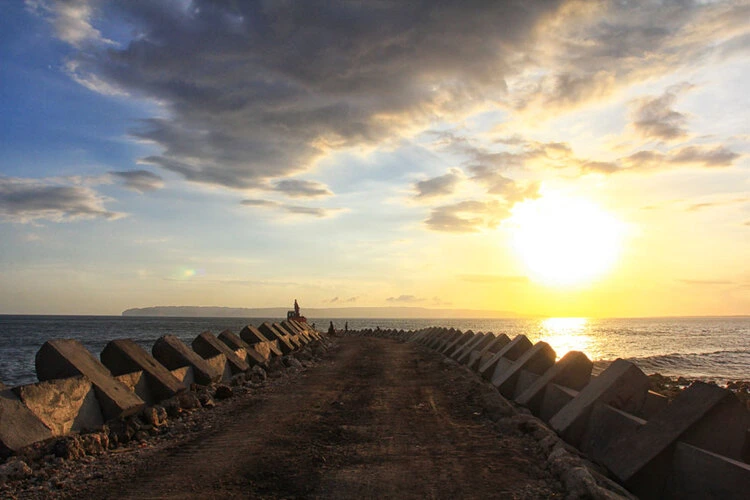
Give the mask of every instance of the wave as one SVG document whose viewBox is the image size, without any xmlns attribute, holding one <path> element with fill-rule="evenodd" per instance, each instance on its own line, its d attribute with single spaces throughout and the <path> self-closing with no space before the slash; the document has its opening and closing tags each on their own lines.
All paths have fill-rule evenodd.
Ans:
<svg viewBox="0 0 750 500">
<path fill-rule="evenodd" d="M 628 361 L 632 362 L 648 374 L 655 373 L 670 376 L 680 376 L 697 379 L 708 380 L 746 380 L 750 374 L 750 350 L 736 349 L 738 350 L 722 350 L 700 353 L 673 353 L 669 354 L 624 358 Z M 603 370 L 613 360 L 601 360 L 596 363 L 598 371 Z"/>
</svg>

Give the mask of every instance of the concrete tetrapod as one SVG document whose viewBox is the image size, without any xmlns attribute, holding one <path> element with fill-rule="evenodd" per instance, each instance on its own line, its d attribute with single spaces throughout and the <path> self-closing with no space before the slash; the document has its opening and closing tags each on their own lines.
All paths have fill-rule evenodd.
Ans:
<svg viewBox="0 0 750 500">
<path fill-rule="evenodd" d="M 455 360 L 458 361 L 461 356 L 468 350 L 471 350 L 476 344 L 480 342 L 484 339 L 486 335 L 482 332 L 478 332 L 465 343 L 455 348 L 451 354 L 450 357 Z"/>
<path fill-rule="evenodd" d="M 146 375 L 151 394 L 159 401 L 170 398 L 185 390 L 186 386 L 173 376 L 169 370 L 140 346 L 130 339 L 118 339 L 109 342 L 100 354 L 100 359 L 113 375 L 117 376 L 142 370 Z"/>
<path fill-rule="evenodd" d="M 194 351 L 205 359 L 213 357 L 222 354 L 226 357 L 228 363 L 232 374 L 242 373 L 247 371 L 251 368 L 248 363 L 240 357 L 224 343 L 215 337 L 209 330 L 198 335 L 191 344 Z"/>
<path fill-rule="evenodd" d="M 469 330 L 444 346 L 444 347 L 438 350 L 445 355 L 450 357 L 455 350 L 461 347 L 472 340 L 476 334 L 473 331 Z"/>
<path fill-rule="evenodd" d="M 643 372 L 632 363 L 618 358 L 603 372 L 585 387 L 569 402 L 549 420 L 550 426 L 568 442 L 575 446 L 579 444 L 589 416 L 594 404 L 599 402 L 611 405 L 615 408 L 634 413 L 640 409 L 644 402 L 649 388 L 649 379 Z"/>
<path fill-rule="evenodd" d="M 223 374 L 183 343 L 180 339 L 173 335 L 166 335 L 159 338 L 152 347 L 152 353 L 154 357 L 168 369 L 173 370 L 186 366 L 191 366 L 193 370 L 193 377 L 198 384 L 207 385 L 221 380 Z"/>
<path fill-rule="evenodd" d="M 288 354 L 294 351 L 296 347 L 288 335 L 284 335 L 278 332 L 270 323 L 265 322 L 259 326 L 258 329 L 263 335 L 265 337 L 272 340 L 277 340 L 280 348 L 283 354 Z"/>
<path fill-rule="evenodd" d="M 471 352 L 467 365 L 470 370 L 478 371 L 483 357 L 487 356 L 487 360 L 491 357 L 506 345 L 511 342 L 510 338 L 504 334 L 498 334 L 493 340 L 480 350 L 475 350 Z"/>
<path fill-rule="evenodd" d="M 95 387 L 97 399 L 101 406 L 103 415 L 107 420 L 116 418 L 125 417 L 136 413 L 145 407 L 145 402 L 120 382 L 113 378 L 109 370 L 92 355 L 79 341 L 71 339 L 56 339 L 45 342 L 35 356 L 36 373 L 40 381 L 71 377 L 79 375 L 85 375 Z"/>
<path fill-rule="evenodd" d="M 622 481 L 637 493 L 659 494 L 665 486 L 665 479 L 669 471 L 674 444 L 677 440 L 726 457 L 741 460 L 745 449 L 746 432 L 750 424 L 750 414 L 731 391 L 700 382 L 695 382 L 676 397 L 674 401 L 642 426 L 622 436 L 611 444 L 602 457 L 603 463 Z"/>
<path fill-rule="evenodd" d="M 98 428 L 103 424 L 104 420 L 100 406 L 95 393 L 95 388 L 89 379 L 84 376 L 79 376 L 57 379 L 14 387 L 13 392 L 22 400 L 25 406 L 39 418 L 52 432 L 54 436 L 61 436 L 72 432 Z"/>
<path fill-rule="evenodd" d="M 491 332 L 489 332 L 486 334 L 471 346 L 463 350 L 461 354 L 456 357 L 456 361 L 462 364 L 468 364 L 471 358 L 471 354 L 476 351 L 481 352 L 486 346 L 490 344 L 495 340 L 496 336 Z"/>
<path fill-rule="evenodd" d="M 251 345 L 254 345 L 258 343 L 266 343 L 274 356 L 282 356 L 283 353 L 279 345 L 279 342 L 274 339 L 267 338 L 254 326 L 250 325 L 246 325 L 240 332 L 241 339 Z"/>
<path fill-rule="evenodd" d="M 496 371 L 493 375 L 491 382 L 498 390 L 502 395 L 508 398 L 512 398 L 517 380 L 521 370 L 527 370 L 535 374 L 542 374 L 554 365 L 556 357 L 555 351 L 545 342 L 537 342 L 534 346 L 526 351 L 513 362 L 511 366 L 501 372 L 499 363 Z"/>
<path fill-rule="evenodd" d="M 519 358 L 525 352 L 533 346 L 525 335 L 517 335 L 514 339 L 504 346 L 478 368 L 478 373 L 485 379 L 490 380 L 493 375 L 498 364 L 503 358 L 509 361 L 513 361 Z"/>
<path fill-rule="evenodd" d="M 289 338 L 296 348 L 300 348 L 305 344 L 302 340 L 298 334 L 291 334 L 287 332 L 285 328 L 284 328 L 278 323 L 272 323 L 271 326 L 274 329 L 281 335 L 285 335 Z"/>
<path fill-rule="evenodd" d="M 28 409 L 10 389 L 0 389 L 0 458 L 5 458 L 14 451 L 38 441 L 44 440 L 53 437 L 52 431 L 33 413 Z"/>
<path fill-rule="evenodd" d="M 534 414 L 539 416 L 545 389 L 548 384 L 555 383 L 577 390 L 581 389 L 590 381 L 593 364 L 584 353 L 577 351 L 570 351 L 564 356 L 551 368 L 545 372 L 521 394 L 515 398 L 516 402 L 528 408 Z"/>
<path fill-rule="evenodd" d="M 246 361 L 251 365 L 259 365 L 263 367 L 267 366 L 271 356 L 270 342 L 258 342 L 252 345 L 249 344 L 229 330 L 224 330 L 219 334 L 218 339 L 228 346 L 231 350 L 245 349 L 247 356 Z"/>
</svg>

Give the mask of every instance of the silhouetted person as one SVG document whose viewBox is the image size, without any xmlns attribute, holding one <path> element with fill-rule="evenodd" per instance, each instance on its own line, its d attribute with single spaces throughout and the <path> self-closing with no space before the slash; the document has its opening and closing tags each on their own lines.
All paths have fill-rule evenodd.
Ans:
<svg viewBox="0 0 750 500">
<path fill-rule="evenodd" d="M 297 301 L 295 298 L 294 303 L 295 318 L 300 316 L 300 309 Z"/>
<path fill-rule="evenodd" d="M 331 320 L 328 331 L 328 334 L 332 336 L 335 335 L 335 329 L 333 324 Z"/>
<path fill-rule="evenodd" d="M 348 333 L 348 322 L 345 322 L 345 327 L 344 332 L 347 333 Z"/>
</svg>

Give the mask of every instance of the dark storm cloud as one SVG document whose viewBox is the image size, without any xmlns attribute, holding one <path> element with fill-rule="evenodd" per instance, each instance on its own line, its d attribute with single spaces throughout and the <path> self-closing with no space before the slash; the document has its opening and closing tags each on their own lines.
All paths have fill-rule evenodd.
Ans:
<svg viewBox="0 0 750 500">
<path fill-rule="evenodd" d="M 555 11 L 561 2 L 447 2 L 218 2 L 199 0 L 188 3 L 144 0 L 124 2 L 98 2 L 101 18 L 125 21 L 134 35 L 123 47 L 88 45 L 73 56 L 69 69 L 76 80 L 95 89 L 114 89 L 155 100 L 165 106 L 169 116 L 147 121 L 134 135 L 157 143 L 163 150 L 145 160 L 194 181 L 242 189 L 262 186 L 264 182 L 304 171 L 322 154 L 344 147 L 375 144 L 413 130 L 414 126 L 463 112 L 488 99 L 498 100 L 506 89 L 504 77 L 513 70 L 507 60 L 523 48 L 540 20 Z M 88 9 L 79 19 L 97 25 L 88 1 L 72 2 Z M 85 22 L 73 37 L 60 36 L 71 43 L 85 35 Z M 90 38 L 100 41 L 104 38 L 90 31 Z M 56 24 L 61 24 L 63 13 L 58 9 Z M 33 2 L 48 5 L 52 12 L 55 2 Z"/>
<path fill-rule="evenodd" d="M 57 182 L 43 180 L 0 177 L 0 217 L 15 222 L 32 222 L 36 220 L 49 220 L 58 222 L 93 218 L 116 219 L 121 217 L 125 214 L 109 211 L 104 206 L 105 198 L 89 187 L 80 185 L 61 185 Z"/>
<path fill-rule="evenodd" d="M 161 189 L 164 185 L 163 179 L 157 175 L 145 170 L 133 170 L 129 171 L 116 171 L 111 173 L 114 177 L 122 181 L 125 187 L 142 193 L 147 191 L 151 191 Z"/>
</svg>

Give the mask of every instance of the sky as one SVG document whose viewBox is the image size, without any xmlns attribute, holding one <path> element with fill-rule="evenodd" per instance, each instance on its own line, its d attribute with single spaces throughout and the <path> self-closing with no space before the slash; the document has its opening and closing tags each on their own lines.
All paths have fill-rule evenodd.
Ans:
<svg viewBox="0 0 750 500">
<path fill-rule="evenodd" d="M 174 305 L 248 307 L 286 306 L 296 298 L 302 307 L 406 306 L 507 311 L 520 315 L 618 317 L 750 314 L 750 5 L 750 1 L 350 1 L 30 0 L 3 2 L 0 33 L 0 314 L 118 314 L 127 308 Z"/>
</svg>

